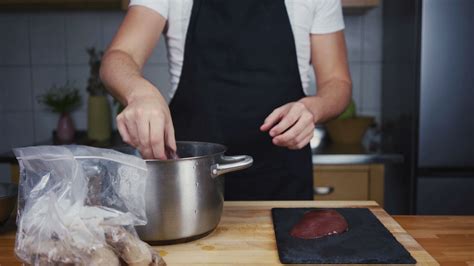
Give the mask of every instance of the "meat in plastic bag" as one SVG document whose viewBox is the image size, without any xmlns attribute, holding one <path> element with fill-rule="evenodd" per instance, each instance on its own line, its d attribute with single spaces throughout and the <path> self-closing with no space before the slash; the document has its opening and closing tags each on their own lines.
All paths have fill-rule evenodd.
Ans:
<svg viewBox="0 0 474 266">
<path fill-rule="evenodd" d="M 111 150 L 82 146 L 38 146 L 34 147 L 19 148 L 14 150 L 20 165 L 20 178 L 17 223 L 18 227 L 15 248 L 16 255 L 25 263 L 35 265 L 119 265 L 123 263 L 133 265 L 166 265 L 155 251 L 137 237 L 134 226 L 146 224 L 145 203 L 144 193 L 147 175 L 146 164 L 142 159 Z"/>
</svg>

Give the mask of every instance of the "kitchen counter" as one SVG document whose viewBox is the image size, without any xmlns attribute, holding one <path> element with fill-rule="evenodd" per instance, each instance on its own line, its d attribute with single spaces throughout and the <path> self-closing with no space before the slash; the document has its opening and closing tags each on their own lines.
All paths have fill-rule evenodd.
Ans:
<svg viewBox="0 0 474 266">
<path fill-rule="evenodd" d="M 396 216 L 395 220 L 373 202 L 368 201 L 330 202 L 303 201 L 299 202 L 226 202 L 222 219 L 217 229 L 207 237 L 185 244 L 155 247 L 169 265 L 200 264 L 221 264 L 225 265 L 234 264 L 264 264 L 268 265 L 279 264 L 270 212 L 271 207 L 369 207 L 402 244 L 406 246 L 419 263 L 437 265 L 430 254 L 441 263 L 452 263 L 461 264 L 474 263 L 474 216 L 457 217 L 453 216 Z M 0 265 L 20 265 L 13 253 L 15 233 L 14 226 L 8 226 L 0 230 Z M 397 220 L 403 228 L 396 222 Z"/>
<path fill-rule="evenodd" d="M 371 147 L 369 148 L 360 144 L 336 144 L 324 139 L 317 148 L 312 148 L 312 158 L 313 164 L 379 164 L 377 163 L 383 164 L 402 163 L 404 159 L 401 154 L 387 152 L 377 147 Z M 107 148 L 116 148 L 125 145 L 122 141 L 118 132 L 113 132 L 111 140 L 104 142 L 94 142 L 87 139 L 87 135 L 85 131 L 77 131 L 74 143 L 81 145 L 86 145 Z M 16 164 L 17 161 L 12 151 L 0 151 L 0 163 L 7 163 Z M 54 137 L 52 139 L 38 143 L 34 143 L 31 145 L 49 145 L 58 144 Z"/>
<path fill-rule="evenodd" d="M 395 220 L 431 254 L 440 264 L 444 265 L 448 264 L 453 265 L 474 265 L 474 216 L 394 216 Z"/>
<path fill-rule="evenodd" d="M 102 148 L 107 148 L 122 147 L 126 145 L 122 140 L 118 132 L 114 131 L 110 139 L 105 141 L 93 141 L 87 138 L 87 131 L 75 131 L 75 137 L 72 144 L 80 145 L 84 145 Z M 0 163 L 4 163 L 17 164 L 17 160 L 11 148 L 10 150 L 0 151 Z M 53 145 L 61 145 L 61 144 L 56 137 L 56 133 L 53 131 L 53 137 L 50 139 L 44 141 L 33 143 L 30 145 L 24 145 L 27 146 Z"/>
<path fill-rule="evenodd" d="M 322 143 L 316 148 L 312 148 L 312 158 L 313 164 L 323 164 L 327 165 L 346 164 L 390 164 L 401 163 L 405 160 L 401 154 L 386 152 L 378 148 L 374 148 L 370 149 L 361 144 L 342 144 L 327 142 Z"/>
</svg>

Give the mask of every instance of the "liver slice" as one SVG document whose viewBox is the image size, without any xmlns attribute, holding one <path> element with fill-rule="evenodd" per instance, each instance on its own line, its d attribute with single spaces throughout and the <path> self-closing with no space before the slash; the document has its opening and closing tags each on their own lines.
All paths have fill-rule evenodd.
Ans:
<svg viewBox="0 0 474 266">
<path fill-rule="evenodd" d="M 334 210 L 315 210 L 306 212 L 301 220 L 296 224 L 295 224 L 289 234 L 293 237 L 304 239 L 311 239 L 320 238 L 326 236 L 340 234 L 348 230 L 348 226 L 347 222 L 343 216 Z"/>
</svg>

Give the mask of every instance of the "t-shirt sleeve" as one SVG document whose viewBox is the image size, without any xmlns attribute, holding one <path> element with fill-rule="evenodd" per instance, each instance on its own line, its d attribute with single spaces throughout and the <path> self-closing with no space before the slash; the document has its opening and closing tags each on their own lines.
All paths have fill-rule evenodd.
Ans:
<svg viewBox="0 0 474 266">
<path fill-rule="evenodd" d="M 129 6 L 129 7 L 134 6 L 144 6 L 149 8 L 157 12 L 166 19 L 168 18 L 169 2 L 169 0 L 131 0 Z"/>
<path fill-rule="evenodd" d="M 343 18 L 341 0 L 316 0 L 315 3 L 314 17 L 311 29 L 311 33 L 316 34 L 322 34 L 335 32 L 344 29 L 344 22 Z"/>
</svg>

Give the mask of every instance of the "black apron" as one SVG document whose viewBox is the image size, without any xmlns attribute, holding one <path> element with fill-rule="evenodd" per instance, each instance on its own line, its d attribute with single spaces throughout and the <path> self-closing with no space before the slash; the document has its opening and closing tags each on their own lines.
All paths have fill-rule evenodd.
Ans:
<svg viewBox="0 0 474 266">
<path fill-rule="evenodd" d="M 170 104 L 171 112 L 177 140 L 187 140 L 220 143 L 228 147 L 227 155 L 247 154 L 254 158 L 254 165 L 249 169 L 227 174 L 225 180 L 225 200 L 312 200 L 313 191 L 311 154 L 309 145 L 300 150 L 292 150 L 274 145 L 267 131 L 262 133 L 259 129 L 265 118 L 276 108 L 304 97 L 297 61 L 294 39 L 284 0 L 195 0 L 193 6 L 186 39 L 183 68 L 179 84 L 175 95 Z"/>
</svg>

